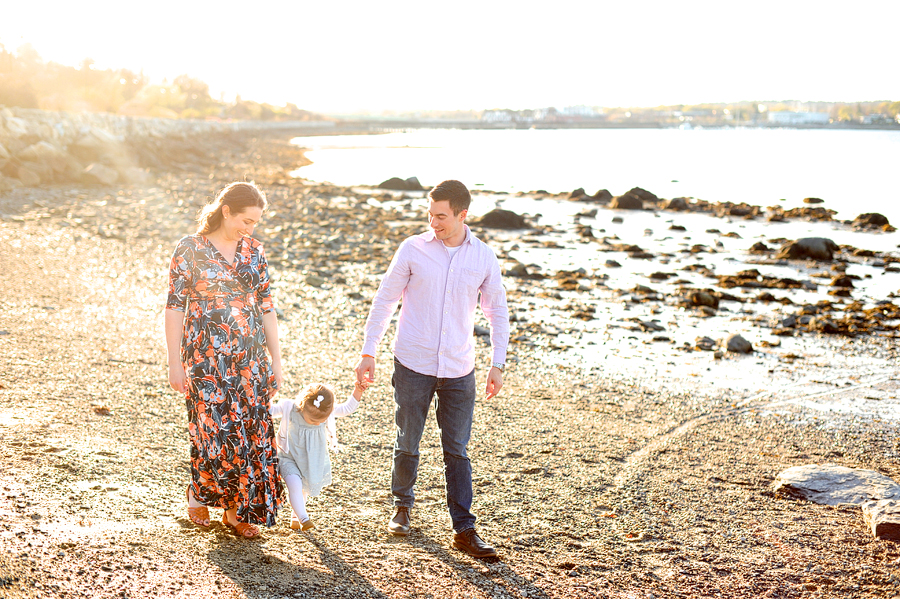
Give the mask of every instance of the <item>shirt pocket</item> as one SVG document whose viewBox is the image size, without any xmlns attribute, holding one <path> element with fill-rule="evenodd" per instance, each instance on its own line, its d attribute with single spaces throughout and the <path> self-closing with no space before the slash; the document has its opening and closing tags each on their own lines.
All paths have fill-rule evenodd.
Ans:
<svg viewBox="0 0 900 599">
<path fill-rule="evenodd" d="M 460 288 L 468 294 L 475 294 L 484 281 L 486 277 L 482 271 L 468 268 L 463 268 L 460 277 Z"/>
</svg>

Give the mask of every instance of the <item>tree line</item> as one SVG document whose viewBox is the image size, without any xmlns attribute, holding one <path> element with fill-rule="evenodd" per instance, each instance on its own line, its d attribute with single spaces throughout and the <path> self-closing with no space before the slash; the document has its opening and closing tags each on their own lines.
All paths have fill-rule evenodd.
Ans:
<svg viewBox="0 0 900 599">
<path fill-rule="evenodd" d="M 323 116 L 299 108 L 294 104 L 289 103 L 282 107 L 242 99 L 239 95 L 233 103 L 212 98 L 207 83 L 185 74 L 159 84 L 152 83 L 142 71 L 136 72 L 129 69 L 96 69 L 93 60 L 87 58 L 77 67 L 44 61 L 31 44 L 23 44 L 13 53 L 0 44 L 0 106 L 35 108 L 52 111 L 87 112 L 105 112 L 133 116 L 172 118 L 206 118 L 272 120 L 323 120 Z"/>
</svg>

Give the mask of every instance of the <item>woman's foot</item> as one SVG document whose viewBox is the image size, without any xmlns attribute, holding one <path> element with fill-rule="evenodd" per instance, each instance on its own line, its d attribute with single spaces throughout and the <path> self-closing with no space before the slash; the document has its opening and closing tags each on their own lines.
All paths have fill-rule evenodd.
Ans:
<svg viewBox="0 0 900 599">
<path fill-rule="evenodd" d="M 230 528 L 238 535 L 249 539 L 258 536 L 260 532 L 259 528 L 252 524 L 234 521 L 234 524 L 230 520 L 227 511 L 223 513 L 222 524 L 229 528 Z"/>
<path fill-rule="evenodd" d="M 208 508 L 202 505 L 196 506 L 190 505 L 196 503 L 191 494 L 191 487 L 190 484 L 186 490 L 186 498 L 188 503 L 187 512 L 189 519 L 196 525 L 206 528 L 210 526 L 210 518 Z"/>
</svg>

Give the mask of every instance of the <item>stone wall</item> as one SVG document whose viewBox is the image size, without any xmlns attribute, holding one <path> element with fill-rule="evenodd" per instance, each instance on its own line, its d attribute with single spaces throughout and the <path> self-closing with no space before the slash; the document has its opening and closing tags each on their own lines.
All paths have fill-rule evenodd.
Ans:
<svg viewBox="0 0 900 599">
<path fill-rule="evenodd" d="M 317 130 L 333 127 L 335 123 L 326 121 L 279 121 L 275 122 L 243 121 L 230 122 L 130 117 L 104 113 L 68 113 L 16 108 L 0 108 L 0 192 L 19 186 L 37 186 L 42 184 L 71 182 L 111 184 L 118 182 L 144 182 L 148 177 L 147 167 L 162 167 L 172 160 L 171 152 L 173 143 L 188 147 L 198 145 L 199 140 L 214 135 L 224 135 L 257 130 Z M 203 150 L 195 147 L 195 153 Z"/>
</svg>

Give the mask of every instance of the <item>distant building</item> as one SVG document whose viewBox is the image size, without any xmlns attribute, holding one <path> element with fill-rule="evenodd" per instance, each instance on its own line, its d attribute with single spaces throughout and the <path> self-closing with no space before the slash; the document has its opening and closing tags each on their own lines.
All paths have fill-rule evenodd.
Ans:
<svg viewBox="0 0 900 599">
<path fill-rule="evenodd" d="M 783 111 L 767 112 L 768 122 L 773 124 L 786 125 L 826 124 L 830 122 L 830 114 L 823 112 L 803 112 Z"/>
</svg>

